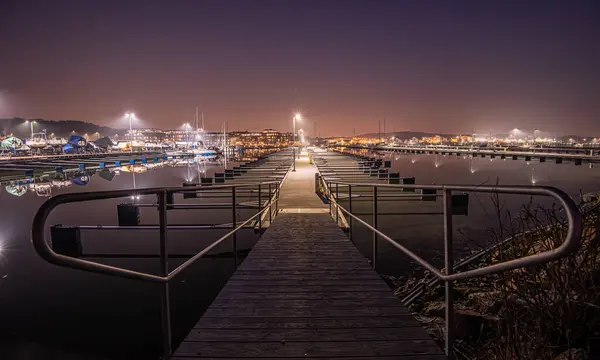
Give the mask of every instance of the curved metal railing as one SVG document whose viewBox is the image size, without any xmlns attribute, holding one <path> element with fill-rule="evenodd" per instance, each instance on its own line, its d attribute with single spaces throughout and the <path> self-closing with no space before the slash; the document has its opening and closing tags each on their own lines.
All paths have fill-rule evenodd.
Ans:
<svg viewBox="0 0 600 360">
<path fill-rule="evenodd" d="M 428 270 L 437 278 L 445 283 L 445 309 L 446 329 L 445 350 L 448 358 L 452 358 L 452 345 L 454 337 L 453 304 L 452 289 L 454 281 L 506 271 L 527 266 L 531 266 L 562 258 L 577 251 L 581 247 L 582 218 L 577 206 L 567 194 L 560 190 L 552 187 L 538 186 L 483 186 L 461 185 L 413 185 L 373 183 L 369 184 L 338 181 L 327 181 L 321 178 L 327 190 L 325 194 L 330 202 L 330 212 L 337 220 L 340 212 L 349 216 L 349 233 L 352 238 L 352 225 L 354 220 L 365 226 L 373 232 L 373 247 L 372 262 L 374 269 L 377 263 L 378 239 L 383 239 Z M 549 196 L 557 200 L 565 211 L 565 217 L 568 223 L 564 242 L 557 248 L 533 255 L 458 273 L 453 273 L 454 263 L 452 249 L 452 192 L 475 192 L 504 194 Z M 435 190 L 435 194 L 429 193 L 425 196 L 441 196 L 436 192 L 441 191 L 443 200 L 444 234 L 445 274 L 419 256 L 377 229 L 378 223 L 377 208 L 378 188 L 387 189 L 420 189 Z M 373 221 L 371 225 L 352 213 L 352 189 L 370 187 L 373 192 Z M 346 188 L 346 197 L 348 201 L 348 210 L 339 204 L 340 188 Z"/>
<path fill-rule="evenodd" d="M 40 207 L 34 217 L 31 233 L 32 243 L 37 253 L 45 260 L 56 265 L 90 272 L 162 284 L 163 290 L 161 297 L 161 313 L 163 348 L 163 357 L 168 358 L 172 353 L 169 290 L 168 285 L 171 280 L 214 248 L 229 238 L 233 237 L 233 252 L 237 255 L 236 233 L 255 219 L 260 223 L 263 215 L 268 211 L 270 219 L 275 205 L 276 212 L 278 205 L 280 181 L 271 181 L 256 183 L 204 186 L 175 187 L 171 188 L 152 188 L 61 194 L 49 199 Z M 55 252 L 46 240 L 46 221 L 51 212 L 59 205 L 78 202 L 128 197 L 132 194 L 139 195 L 156 195 L 159 218 L 160 249 L 161 275 L 150 274 L 63 255 Z M 170 272 L 168 266 L 167 241 L 167 210 L 169 206 L 167 198 L 177 193 L 185 193 L 210 191 L 231 189 L 232 229 L 228 232 Z M 236 217 L 236 191 L 249 188 L 257 188 L 259 210 L 248 219 L 238 224 Z M 263 206 L 260 193 L 263 189 L 269 192 L 268 202 Z"/>
</svg>

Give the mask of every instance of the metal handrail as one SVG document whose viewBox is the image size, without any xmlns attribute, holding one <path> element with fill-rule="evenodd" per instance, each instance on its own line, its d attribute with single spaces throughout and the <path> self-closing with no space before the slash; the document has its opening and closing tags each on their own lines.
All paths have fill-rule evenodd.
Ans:
<svg viewBox="0 0 600 360">
<path fill-rule="evenodd" d="M 234 258 L 237 266 L 237 256 L 236 233 L 252 221 L 263 214 L 267 211 L 272 212 L 272 205 L 278 206 L 280 181 L 276 181 L 269 182 L 205 186 L 135 189 L 61 194 L 49 199 L 39 208 L 34 217 L 31 233 L 31 238 L 35 251 L 45 260 L 56 265 L 96 273 L 162 284 L 163 288 L 161 295 L 161 325 L 163 345 L 163 358 L 169 358 L 172 352 L 169 289 L 169 282 L 177 275 L 190 266 L 228 238 L 233 237 Z M 46 221 L 53 209 L 62 204 L 85 201 L 100 200 L 128 197 L 133 193 L 140 195 L 157 195 L 157 199 L 159 215 L 160 257 L 162 275 L 156 275 L 103 264 L 58 254 L 53 250 L 45 239 Z M 167 237 L 167 196 L 177 193 L 185 193 L 215 190 L 217 189 L 231 189 L 232 201 L 232 230 L 224 235 L 171 271 L 168 270 Z M 269 190 L 275 185 L 274 195 L 269 194 L 269 201 L 263 208 L 246 220 L 240 223 L 236 221 L 236 189 L 256 186 L 260 189 L 264 185 L 268 186 Z"/>
<path fill-rule="evenodd" d="M 172 271 L 166 276 L 159 276 L 79 259 L 57 254 L 45 240 L 45 226 L 46 220 L 52 210 L 62 204 L 85 201 L 100 200 L 127 197 L 134 193 L 138 195 L 165 195 L 171 193 L 178 193 L 228 188 L 232 189 L 260 185 L 258 184 L 234 184 L 230 185 L 205 186 L 189 187 L 161 188 L 131 189 L 127 190 L 105 191 L 61 194 L 49 199 L 39 208 L 34 217 L 31 233 L 32 243 L 37 253 L 45 260 L 56 265 L 110 275 L 152 282 L 167 282 L 220 243 L 238 231 L 268 209 L 279 199 L 272 200 L 260 211 L 214 242 L 202 251 L 185 262 Z M 166 201 L 160 201 L 163 196 L 159 196 L 158 208 L 167 206 Z M 264 185 L 275 184 L 280 184 L 274 180 L 273 182 L 259 183 Z"/>
<path fill-rule="evenodd" d="M 449 359 L 453 358 L 452 347 L 454 336 L 453 281 L 502 272 L 518 268 L 540 264 L 568 256 L 578 250 L 581 246 L 582 220 L 581 214 L 572 199 L 564 192 L 556 188 L 543 186 L 484 186 L 462 185 L 423 185 L 381 184 L 377 183 L 371 184 L 328 181 L 327 193 L 330 203 L 330 213 L 331 206 L 335 206 L 336 212 L 341 211 L 349 216 L 350 237 L 352 237 L 352 220 L 356 220 L 373 232 L 373 255 L 372 264 L 375 269 L 377 262 L 377 241 L 380 237 L 428 270 L 436 277 L 445 283 L 445 313 L 446 327 L 445 350 L 446 354 Z M 532 255 L 459 273 L 453 274 L 452 231 L 452 203 L 451 199 L 452 191 L 495 193 L 549 196 L 557 199 L 564 209 L 568 225 L 566 237 L 563 243 L 557 248 Z M 379 187 L 383 188 L 406 189 L 422 189 L 439 190 L 443 192 L 445 274 L 423 259 L 408 249 L 377 229 L 377 191 Z M 373 191 L 373 226 L 352 213 L 352 187 L 371 187 Z M 350 210 L 346 209 L 338 203 L 338 197 L 333 195 L 332 186 L 335 185 L 337 195 L 340 186 L 347 187 L 348 200 Z"/>
</svg>

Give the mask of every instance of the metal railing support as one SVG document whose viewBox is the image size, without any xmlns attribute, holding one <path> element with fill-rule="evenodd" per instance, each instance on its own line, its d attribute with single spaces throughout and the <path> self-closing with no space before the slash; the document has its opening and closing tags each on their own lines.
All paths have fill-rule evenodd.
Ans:
<svg viewBox="0 0 600 360">
<path fill-rule="evenodd" d="M 452 213 L 452 203 L 451 190 L 444 190 L 443 202 L 444 204 L 444 241 L 445 263 L 446 275 L 452 274 L 454 265 L 453 258 L 453 236 Z M 448 359 L 453 360 L 454 324 L 454 310 L 453 287 L 453 281 L 448 279 L 445 283 L 445 325 L 446 329 L 445 346 L 445 352 Z"/>
<path fill-rule="evenodd" d="M 348 194 L 349 212 L 352 213 L 352 189 L 351 191 L 352 185 L 348 185 Z M 349 229 L 349 239 L 352 240 L 352 228 L 353 220 L 351 216 L 348 217 Z"/>
<path fill-rule="evenodd" d="M 339 187 L 337 183 L 336 186 L 336 191 L 335 195 L 336 205 L 336 217 L 335 215 L 336 221 L 336 225 L 340 226 L 339 225 L 339 207 L 338 203 L 339 199 Z"/>
<path fill-rule="evenodd" d="M 378 214 L 377 193 L 378 191 L 377 186 L 373 186 L 373 228 L 376 229 L 378 228 Z M 372 263 L 373 269 L 376 269 L 377 262 L 378 244 L 378 236 L 377 232 L 373 232 L 372 247 Z"/>
<path fill-rule="evenodd" d="M 171 324 L 170 315 L 170 307 L 169 282 L 165 282 L 160 285 L 162 289 L 161 294 L 161 324 L 162 346 L 163 358 L 167 359 L 171 356 L 172 350 Z M 169 275 L 167 245 L 167 190 L 157 194 L 158 199 L 159 215 L 160 256 L 161 275 L 165 277 Z"/>
<path fill-rule="evenodd" d="M 275 203 L 275 212 L 277 215 L 278 209 L 278 204 L 280 193 L 280 191 L 281 183 L 277 183 L 276 192 L 277 193 Z"/>
<path fill-rule="evenodd" d="M 270 183 L 269 182 L 268 189 L 269 197 L 268 195 L 269 203 L 269 226 L 272 222 L 272 202 L 271 200 L 273 196 L 272 191 L 272 187 Z"/>
<path fill-rule="evenodd" d="M 326 183 L 327 192 L 329 197 L 329 212 L 330 216 L 333 216 L 332 208 L 333 198 L 332 200 L 331 187 L 330 189 L 331 183 Z"/>
<path fill-rule="evenodd" d="M 292 171 L 295 172 L 296 170 L 296 150 L 294 146 L 293 149 L 293 167 Z"/>
<path fill-rule="evenodd" d="M 259 183 L 258 188 L 258 211 L 261 212 L 262 208 L 262 203 L 261 190 L 261 186 Z M 263 229 L 262 228 L 262 217 L 261 215 L 258 219 L 259 226 L 259 230 Z"/>
<path fill-rule="evenodd" d="M 452 290 L 452 282 L 474 277 L 503 272 L 527 266 L 532 266 L 563 258 L 577 251 L 581 246 L 582 216 L 577 206 L 567 194 L 555 188 L 540 186 L 479 186 L 457 185 L 402 185 L 335 182 L 337 186 L 349 186 L 349 204 L 351 204 L 352 192 L 351 187 L 373 187 L 373 220 L 371 224 L 339 205 L 331 190 L 332 181 L 321 180 L 327 187 L 327 194 L 330 201 L 330 215 L 334 200 L 336 209 L 373 232 L 373 267 L 377 267 L 377 241 L 381 238 L 429 271 L 434 276 L 445 283 L 446 307 L 446 353 L 451 359 L 454 333 Z M 61 194 L 47 200 L 35 214 L 31 231 L 31 239 L 35 250 L 40 257 L 50 263 L 65 267 L 136 280 L 161 283 L 161 312 L 162 352 L 165 357 L 169 357 L 172 349 L 169 294 L 168 282 L 227 239 L 259 217 L 268 209 L 269 205 L 262 207 L 260 211 L 238 225 L 236 211 L 235 188 L 246 189 L 255 185 L 245 184 L 189 188 L 162 188 L 130 189 L 98 192 Z M 452 192 L 477 192 L 503 194 L 536 195 L 553 197 L 562 206 L 567 226 L 565 239 L 562 244 L 553 249 L 507 261 L 474 269 L 453 273 L 452 235 Z M 140 272 L 67 256 L 56 253 L 45 239 L 46 221 L 52 210 L 62 204 L 78 202 L 129 197 L 133 191 L 141 195 L 156 195 L 159 219 L 161 275 Z M 428 189 L 442 191 L 444 204 L 444 225 L 445 273 L 441 271 L 378 229 L 378 187 L 394 189 Z M 180 192 L 224 190 L 232 188 L 233 229 L 174 269 L 169 273 L 167 246 L 167 219 L 168 197 Z M 272 182 L 277 184 L 277 196 L 274 203 L 277 207 L 281 182 Z"/>
<path fill-rule="evenodd" d="M 232 199 L 232 227 L 234 230 L 237 226 L 237 209 L 236 192 L 236 188 L 232 186 L 232 191 L 231 195 Z M 237 234 L 235 231 L 232 235 L 232 241 L 234 264 L 235 268 L 237 269 L 238 262 L 237 255 Z"/>
</svg>

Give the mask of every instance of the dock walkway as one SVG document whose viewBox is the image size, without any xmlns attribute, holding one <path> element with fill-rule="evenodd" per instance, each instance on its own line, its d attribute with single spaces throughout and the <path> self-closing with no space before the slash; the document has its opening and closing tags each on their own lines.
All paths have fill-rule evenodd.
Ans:
<svg viewBox="0 0 600 360">
<path fill-rule="evenodd" d="M 414 360 L 445 359 L 443 353 L 387 286 L 331 218 L 326 207 L 314 193 L 314 173 L 318 170 L 304 157 L 297 162 L 297 171 L 289 173 L 281 190 L 280 213 L 218 296 L 176 351 L 172 359 L 233 358 L 327 358 L 396 359 L 409 358 Z"/>
</svg>

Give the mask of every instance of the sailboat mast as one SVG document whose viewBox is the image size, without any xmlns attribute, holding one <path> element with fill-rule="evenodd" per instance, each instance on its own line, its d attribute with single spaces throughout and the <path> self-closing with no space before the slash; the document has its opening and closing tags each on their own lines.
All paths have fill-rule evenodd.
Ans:
<svg viewBox="0 0 600 360">
<path fill-rule="evenodd" d="M 227 123 L 228 122 L 224 121 L 223 126 L 223 143 L 224 159 L 225 169 L 227 169 L 227 161 L 228 153 L 226 129 L 227 129 Z"/>
<path fill-rule="evenodd" d="M 196 128 L 194 139 L 195 143 L 196 141 L 197 143 L 199 134 L 198 136 L 199 131 L 198 126 L 198 106 L 196 106 L 195 118 Z"/>
</svg>

